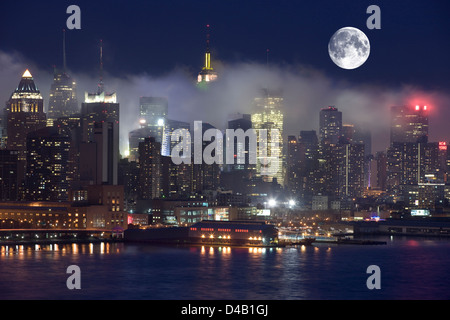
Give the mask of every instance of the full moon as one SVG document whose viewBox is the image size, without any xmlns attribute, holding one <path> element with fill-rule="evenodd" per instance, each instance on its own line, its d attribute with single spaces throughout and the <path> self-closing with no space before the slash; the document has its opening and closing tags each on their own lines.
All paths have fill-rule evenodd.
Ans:
<svg viewBox="0 0 450 320">
<path fill-rule="evenodd" d="M 366 62 L 370 53 L 370 42 L 366 35 L 359 29 L 352 27 L 344 27 L 335 32 L 335 33 L 331 38 L 328 45 L 328 51 L 331 59 L 336 65 L 344 69 L 356 69 Z"/>
</svg>

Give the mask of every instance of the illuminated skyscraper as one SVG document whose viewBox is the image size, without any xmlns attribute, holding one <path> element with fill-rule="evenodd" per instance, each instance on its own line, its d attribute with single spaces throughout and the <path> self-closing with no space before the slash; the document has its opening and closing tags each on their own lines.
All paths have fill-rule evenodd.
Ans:
<svg viewBox="0 0 450 320">
<path fill-rule="evenodd" d="M 209 82 L 211 82 L 217 79 L 217 74 L 214 70 L 211 64 L 210 38 L 210 32 L 209 30 L 210 26 L 209 24 L 205 27 L 207 27 L 206 49 L 205 56 L 205 62 L 204 66 L 198 76 L 198 77 L 197 81 L 199 85 L 203 85 Z"/>
<path fill-rule="evenodd" d="M 263 180 L 267 182 L 272 182 L 274 178 L 282 187 L 284 184 L 284 156 L 283 139 L 284 117 L 282 110 L 283 108 L 283 98 L 278 95 L 271 95 L 268 90 L 264 90 L 263 96 L 254 98 L 255 108 L 256 112 L 252 114 L 251 119 L 253 129 L 267 129 L 267 160 L 271 163 L 271 161 L 275 161 L 279 164 L 275 174 L 272 174 L 263 176 Z M 271 140 L 270 134 L 271 130 L 278 130 L 278 144 L 279 148 L 277 155 L 272 153 L 277 150 L 270 148 L 271 143 L 276 142 Z M 261 168 L 263 160 L 258 151 L 257 155 L 256 174 L 257 176 L 261 176 Z M 258 146 L 260 146 L 260 135 L 258 135 Z"/>
<path fill-rule="evenodd" d="M 414 106 L 397 106 L 391 107 L 391 144 L 395 142 L 400 142 L 405 143 L 410 142 L 414 143 L 419 141 L 423 143 L 428 141 L 428 113 L 429 111 L 427 106 L 421 106 L 418 105 Z"/>
<path fill-rule="evenodd" d="M 164 130 L 162 146 L 162 155 L 167 156 L 171 156 L 171 153 L 173 148 L 177 143 L 178 142 L 173 142 L 171 141 L 172 133 L 176 130 L 181 129 L 185 129 L 189 131 L 190 131 L 190 124 L 187 122 L 180 121 L 168 119 L 167 118 L 164 126 Z"/>
<path fill-rule="evenodd" d="M 27 134 L 33 131 L 35 131 L 46 126 L 46 116 L 43 107 L 43 98 L 39 90 L 35 84 L 32 76 L 28 69 L 24 73 L 18 86 L 7 103 L 6 109 L 7 113 L 7 150 L 18 150 L 18 161 L 26 161 L 26 144 Z"/>
<path fill-rule="evenodd" d="M 65 33 L 64 31 L 63 46 L 63 69 L 58 71 L 55 67 L 54 74 L 54 80 L 51 87 L 48 108 L 48 120 L 53 121 L 61 117 L 66 117 L 71 116 L 79 112 L 76 88 L 76 83 L 67 73 L 65 53 Z"/>
<path fill-rule="evenodd" d="M 139 143 L 139 195 L 140 199 L 148 200 L 161 197 L 162 192 L 161 187 L 162 183 L 161 178 L 162 168 L 161 145 L 160 143 L 155 141 L 154 137 L 150 137 Z"/>
<path fill-rule="evenodd" d="M 153 138 L 162 145 L 164 133 L 164 128 L 166 124 L 168 112 L 168 99 L 164 97 L 140 97 L 140 110 L 139 119 L 141 128 L 147 128 L 147 132 L 148 130 Z"/>
<path fill-rule="evenodd" d="M 56 127 L 46 127 L 39 130 L 32 132 L 27 135 L 27 162 L 26 185 L 26 199 L 33 201 L 64 201 L 68 199 L 68 173 L 67 169 L 69 158 L 70 138 L 66 135 L 59 133 Z"/>
<path fill-rule="evenodd" d="M 319 125 L 320 127 L 319 138 L 321 144 L 337 144 L 342 134 L 343 125 L 342 124 L 342 113 L 335 107 L 331 106 L 327 108 L 323 108 L 320 112 L 320 121 Z"/>
<path fill-rule="evenodd" d="M 103 82 L 103 72 L 102 45 L 100 48 L 100 79 L 97 92 L 93 93 L 85 92 L 85 101 L 82 105 L 81 114 L 82 146 L 80 146 L 80 162 L 84 161 L 88 159 L 93 166 L 96 162 L 97 167 L 94 171 L 88 174 L 80 163 L 80 173 L 82 176 L 84 171 L 85 178 L 80 180 L 94 181 L 98 184 L 109 184 L 116 185 L 118 180 L 117 176 L 118 168 L 118 162 L 120 153 L 119 148 L 119 130 L 120 106 L 117 102 L 116 93 L 106 93 Z"/>
</svg>

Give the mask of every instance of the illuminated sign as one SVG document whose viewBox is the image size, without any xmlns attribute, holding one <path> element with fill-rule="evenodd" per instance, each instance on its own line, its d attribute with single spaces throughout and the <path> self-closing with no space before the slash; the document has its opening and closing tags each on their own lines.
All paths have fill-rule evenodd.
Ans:
<svg viewBox="0 0 450 320">
<path fill-rule="evenodd" d="M 412 210 L 411 211 L 411 216 L 428 216 L 430 215 L 430 211 L 425 209 L 414 209 Z"/>
<path fill-rule="evenodd" d="M 439 142 L 439 150 L 444 151 L 448 150 L 447 149 L 447 143 L 445 142 Z"/>
<path fill-rule="evenodd" d="M 271 210 L 269 209 L 261 209 L 257 214 L 257 216 L 270 216 L 270 214 Z"/>
</svg>

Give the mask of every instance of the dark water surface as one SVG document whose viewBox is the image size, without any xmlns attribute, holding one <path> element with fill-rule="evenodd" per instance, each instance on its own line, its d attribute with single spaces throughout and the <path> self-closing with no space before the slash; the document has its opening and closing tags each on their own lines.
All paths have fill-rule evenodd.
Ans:
<svg viewBox="0 0 450 320">
<path fill-rule="evenodd" d="M 138 244 L 110 243 L 27 246 L 0 246 L 0 299 L 114 299 L 221 300 L 225 299 L 252 300 L 343 299 L 450 299 L 450 277 L 448 272 L 450 263 L 450 240 L 415 238 L 386 238 L 389 244 L 376 246 L 319 244 L 308 247 L 299 247 L 271 249 L 202 247 L 198 246 L 186 247 L 157 246 Z M 65 283 L 69 276 L 66 272 L 69 265 L 78 265 L 81 271 L 81 290 L 69 290 Z M 381 271 L 381 290 L 369 290 L 365 282 L 369 276 L 366 272 L 369 265 L 378 265 Z"/>
</svg>

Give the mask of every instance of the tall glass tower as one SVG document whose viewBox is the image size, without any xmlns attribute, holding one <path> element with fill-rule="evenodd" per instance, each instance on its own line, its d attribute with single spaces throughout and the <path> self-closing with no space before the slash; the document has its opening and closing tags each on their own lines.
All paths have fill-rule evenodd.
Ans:
<svg viewBox="0 0 450 320">
<path fill-rule="evenodd" d="M 269 163 L 275 160 L 277 164 L 276 173 L 262 176 L 264 181 L 271 182 L 275 179 L 282 186 L 284 185 L 285 171 L 285 167 L 283 141 L 284 115 L 282 111 L 283 107 L 283 98 L 279 95 L 271 95 L 268 90 L 264 90 L 264 94 L 262 96 L 254 98 L 254 103 L 256 111 L 251 117 L 252 125 L 253 129 L 267 129 L 267 159 Z M 279 149 L 276 155 L 271 153 L 276 150 L 271 150 L 270 146 L 272 142 L 270 134 L 272 129 L 278 130 L 278 143 Z M 263 160 L 259 152 L 259 146 L 261 145 L 260 136 L 258 133 L 258 149 L 256 171 L 256 176 L 261 176 L 262 170 L 262 162 Z"/>
<path fill-rule="evenodd" d="M 79 112 L 76 87 L 77 87 L 76 83 L 67 72 L 65 48 L 65 29 L 63 32 L 63 69 L 61 70 L 54 69 L 54 78 L 52 86 L 51 84 L 47 118 L 51 123 L 55 120 L 61 117 L 69 117 Z"/>
</svg>

